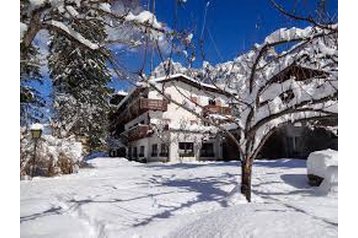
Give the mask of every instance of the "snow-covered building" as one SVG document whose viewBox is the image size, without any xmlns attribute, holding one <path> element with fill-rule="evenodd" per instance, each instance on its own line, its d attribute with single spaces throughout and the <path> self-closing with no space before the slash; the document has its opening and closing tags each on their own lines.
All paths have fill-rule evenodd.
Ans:
<svg viewBox="0 0 358 238">
<path fill-rule="evenodd" d="M 114 135 L 120 136 L 127 147 L 127 158 L 143 161 L 179 161 L 202 160 L 218 160 L 223 159 L 223 137 L 220 136 L 216 128 L 205 123 L 202 117 L 206 118 L 210 117 L 220 123 L 230 119 L 231 110 L 228 104 L 227 92 L 213 85 L 202 83 L 187 76 L 182 74 L 176 74 L 169 76 L 149 79 L 147 82 L 142 82 L 136 87 L 119 103 L 115 117 L 115 122 L 112 126 Z M 179 104 L 184 104 L 193 111 L 196 115 L 182 108 Z"/>
<path fill-rule="evenodd" d="M 216 127 L 208 125 L 201 119 L 209 117 L 231 132 L 236 138 L 240 137 L 232 115 L 232 108 L 230 104 L 230 99 L 233 95 L 216 86 L 198 81 L 181 73 L 155 78 L 150 78 L 145 82 L 141 82 L 127 94 L 122 95 L 123 99 L 118 103 L 116 112 L 113 116 L 112 133 L 113 137 L 121 138 L 121 142 L 126 146 L 127 158 L 146 162 L 157 161 L 181 161 L 204 160 L 239 160 L 239 153 L 235 143 Z M 296 124 L 288 124 L 280 128 L 267 140 L 258 156 L 264 158 L 281 158 L 285 157 L 300 158 L 306 158 L 310 152 L 329 148 L 337 149 L 337 136 L 322 127 L 313 129 L 304 123 Z M 318 72 L 302 68 L 293 70 L 289 67 L 280 72 L 276 77 L 290 77 L 294 75 L 299 78 L 309 77 Z M 335 127 L 337 123 L 336 119 L 323 123 Z M 179 104 L 185 104 L 192 112 L 183 109 Z"/>
</svg>

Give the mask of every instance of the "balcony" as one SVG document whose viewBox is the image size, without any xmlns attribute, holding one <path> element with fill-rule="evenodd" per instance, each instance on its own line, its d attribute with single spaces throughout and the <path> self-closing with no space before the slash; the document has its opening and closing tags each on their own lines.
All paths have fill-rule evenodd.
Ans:
<svg viewBox="0 0 358 238">
<path fill-rule="evenodd" d="M 131 129 L 127 132 L 128 140 L 129 141 L 134 141 L 145 137 L 149 134 L 150 130 L 150 126 L 148 125 L 137 125 L 137 126 Z"/>
<path fill-rule="evenodd" d="M 203 115 L 205 116 L 209 114 L 218 114 L 227 115 L 231 114 L 231 109 L 230 107 L 226 107 L 215 105 L 207 105 L 203 107 Z"/>
<path fill-rule="evenodd" d="M 130 104 L 119 114 L 118 118 L 120 122 L 124 124 L 135 118 L 140 115 L 147 111 L 151 110 L 156 111 L 163 111 L 161 112 L 167 111 L 167 100 L 155 99 L 139 98 L 135 100 Z"/>
</svg>

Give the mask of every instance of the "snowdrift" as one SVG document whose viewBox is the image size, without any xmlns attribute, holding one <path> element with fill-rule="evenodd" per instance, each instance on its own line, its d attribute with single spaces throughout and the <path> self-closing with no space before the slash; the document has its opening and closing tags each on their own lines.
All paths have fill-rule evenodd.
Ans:
<svg viewBox="0 0 358 238">
<path fill-rule="evenodd" d="M 333 174 L 335 173 L 333 168 L 331 168 L 330 172 L 327 173 L 327 168 L 331 166 L 337 166 L 338 168 L 338 151 L 337 151 L 329 149 L 325 150 L 317 151 L 311 153 L 308 158 L 307 161 L 307 173 L 309 180 L 310 185 L 315 186 L 319 186 L 327 176 L 327 180 L 331 180 L 331 177 L 335 175 Z"/>
<path fill-rule="evenodd" d="M 289 210 L 283 205 L 271 203 L 272 204 L 253 204 L 239 205 L 232 207 L 219 210 L 209 214 L 197 220 L 182 227 L 168 236 L 172 238 L 192 237 L 211 238 L 221 237 L 230 238 L 262 237 L 269 238 L 284 238 L 289 237 L 293 238 L 310 237 L 337 237 L 337 231 L 332 227 L 328 226 L 325 222 L 293 209 Z"/>
</svg>

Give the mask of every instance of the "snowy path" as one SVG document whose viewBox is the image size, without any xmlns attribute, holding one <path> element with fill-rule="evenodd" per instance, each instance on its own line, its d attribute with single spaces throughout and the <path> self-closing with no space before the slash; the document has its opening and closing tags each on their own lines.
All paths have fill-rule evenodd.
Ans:
<svg viewBox="0 0 358 238">
<path fill-rule="evenodd" d="M 97 168 L 91 169 L 82 169 L 81 173 L 54 178 L 38 178 L 31 181 L 21 181 L 21 211 L 20 215 L 21 237 L 196 237 L 203 237 L 201 229 L 192 225 L 205 223 L 211 226 L 205 230 L 207 237 L 232 237 L 230 231 L 255 237 L 255 234 L 262 234 L 256 229 L 271 231 L 271 237 L 280 237 L 272 233 L 288 226 L 278 222 L 283 219 L 297 226 L 289 237 L 304 237 L 301 230 L 309 230 L 305 234 L 315 237 L 337 237 L 337 196 L 318 196 L 316 191 L 307 185 L 305 165 L 305 161 L 295 160 L 261 161 L 255 163 L 253 186 L 255 204 L 242 204 L 226 208 L 225 198 L 236 183 L 240 170 L 237 162 L 201 162 L 182 164 L 141 164 L 121 159 L 95 159 L 90 162 Z M 277 218 L 269 230 L 265 224 L 271 218 Z M 235 219 L 243 229 L 237 231 L 238 224 L 227 219 Z M 257 223 L 259 225 L 249 234 L 248 229 Z M 225 226 L 228 233 L 220 233 Z M 252 219 L 242 219 L 245 214 Z M 211 219 L 215 225 L 210 225 Z"/>
</svg>

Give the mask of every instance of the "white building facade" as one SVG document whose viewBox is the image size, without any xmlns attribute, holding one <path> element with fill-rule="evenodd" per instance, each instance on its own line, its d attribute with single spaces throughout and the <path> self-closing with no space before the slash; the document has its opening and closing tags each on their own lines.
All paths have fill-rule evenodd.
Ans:
<svg viewBox="0 0 358 238">
<path fill-rule="evenodd" d="M 212 85 L 202 83 L 182 74 L 177 74 L 166 77 L 153 79 L 149 79 L 149 84 L 142 84 L 128 94 L 121 102 L 118 107 L 118 123 L 124 125 L 123 131 L 120 134 L 127 147 L 127 158 L 144 162 L 161 161 L 165 162 L 172 161 L 219 160 L 223 160 L 223 138 L 214 126 L 209 126 L 203 119 L 209 117 L 213 120 L 220 122 L 230 118 L 231 110 L 227 102 L 227 98 L 224 91 Z M 177 104 L 185 105 L 191 112 L 182 108 Z"/>
</svg>

